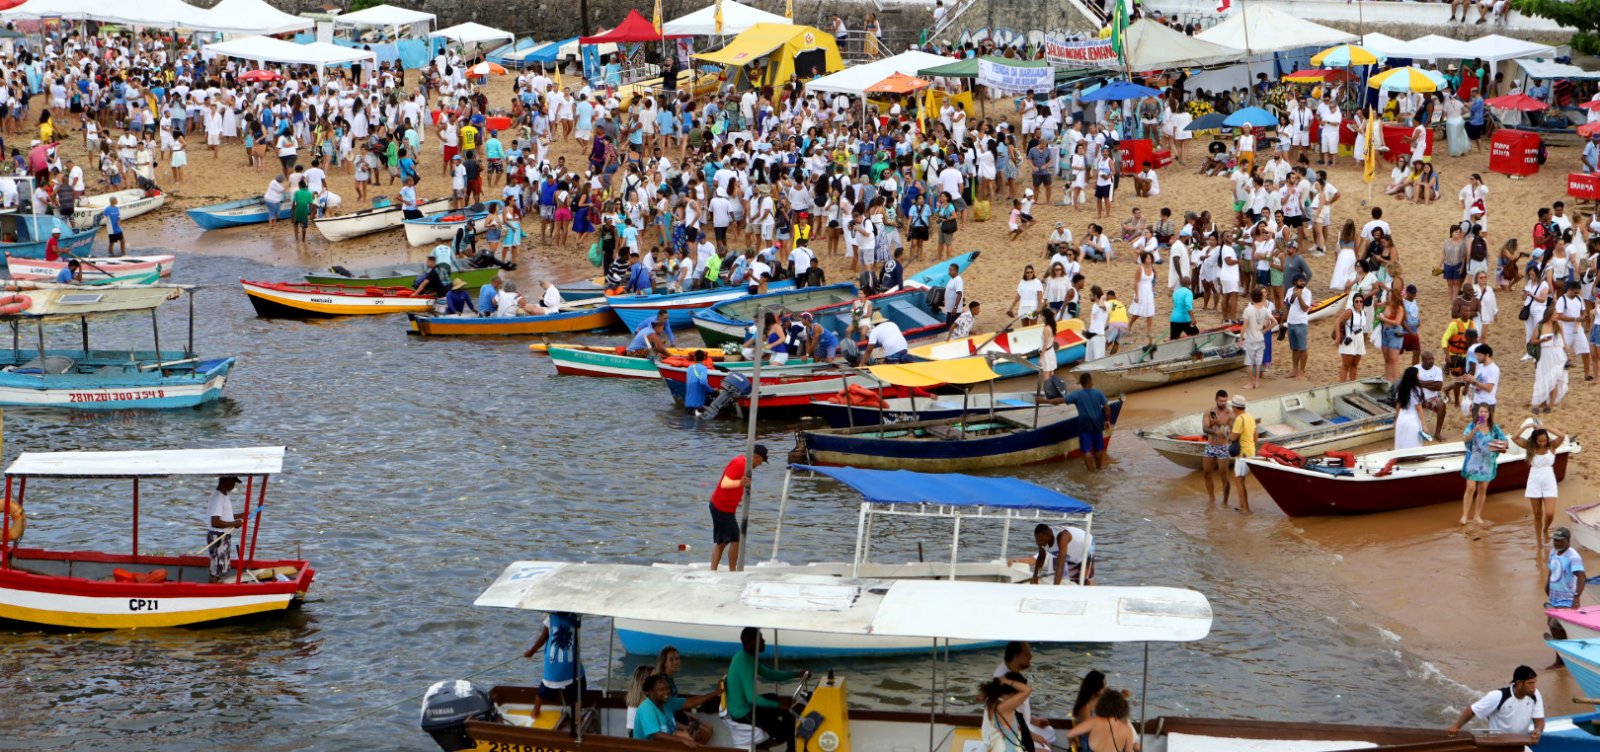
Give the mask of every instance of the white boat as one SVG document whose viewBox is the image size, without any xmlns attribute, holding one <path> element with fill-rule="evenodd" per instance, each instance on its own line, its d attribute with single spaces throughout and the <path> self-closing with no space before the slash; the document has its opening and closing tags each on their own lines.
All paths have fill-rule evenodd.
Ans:
<svg viewBox="0 0 1600 752">
<path fill-rule="evenodd" d="M 1244 367 L 1244 352 L 1239 343 L 1239 334 L 1226 331 L 1217 331 L 1124 350 L 1116 354 L 1078 364 L 1067 381 L 1074 382 L 1079 374 L 1087 373 L 1092 375 L 1095 387 L 1108 394 L 1124 394 L 1227 372 Z"/>
<path fill-rule="evenodd" d="M 149 194 L 141 189 L 134 188 L 125 190 L 79 197 L 76 201 L 71 223 L 75 229 L 83 230 L 92 227 L 99 221 L 112 198 L 117 198 L 121 222 L 123 222 L 150 212 L 164 205 L 167 196 L 159 191 Z"/>
<path fill-rule="evenodd" d="M 1569 526 L 1574 544 L 1593 553 L 1600 553 L 1600 502 L 1568 508 L 1567 513 L 1571 522 Z"/>
<path fill-rule="evenodd" d="M 85 283 L 93 284 L 101 282 L 144 278 L 153 272 L 162 277 L 170 277 L 176 258 L 172 255 L 99 257 L 79 259 Z M 67 260 L 48 261 L 41 259 L 21 258 L 7 255 L 6 259 L 9 276 L 15 280 L 54 281 L 61 269 L 67 266 Z"/>
<path fill-rule="evenodd" d="M 454 211 L 442 210 L 420 218 L 402 220 L 408 243 L 414 247 L 418 247 L 450 242 L 454 239 L 456 232 L 470 221 L 476 230 L 482 231 L 486 225 L 489 214 L 493 211 L 498 211 L 503 203 L 499 201 L 490 201 L 480 205 Z"/>
<path fill-rule="evenodd" d="M 1390 399 L 1388 382 L 1380 378 L 1369 378 L 1249 402 L 1249 411 L 1258 421 L 1257 443 L 1271 443 L 1307 456 L 1392 440 L 1394 408 Z M 1201 470 L 1205 445 L 1203 422 L 1205 412 L 1183 416 L 1135 433 L 1161 456 L 1192 470 Z"/>
<path fill-rule="evenodd" d="M 313 224 L 322 236 L 330 242 L 336 242 L 401 227 L 404 222 L 403 208 L 398 204 L 390 204 L 353 213 L 333 216 L 313 220 Z M 446 197 L 419 203 L 418 208 L 424 215 L 449 209 L 450 198 Z"/>
</svg>

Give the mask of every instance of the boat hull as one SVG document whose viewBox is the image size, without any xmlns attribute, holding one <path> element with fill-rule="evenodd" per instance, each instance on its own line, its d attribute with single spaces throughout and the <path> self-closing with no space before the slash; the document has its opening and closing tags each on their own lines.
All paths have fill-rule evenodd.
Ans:
<svg viewBox="0 0 1600 752">
<path fill-rule="evenodd" d="M 1197 379 L 1228 372 L 1242 368 L 1244 364 L 1244 356 L 1241 352 L 1233 356 L 1196 361 L 1173 369 L 1134 368 L 1093 372 L 1094 386 L 1107 394 L 1126 394 Z"/>
<path fill-rule="evenodd" d="M 1249 464 L 1251 473 L 1284 512 L 1290 517 L 1363 514 L 1407 509 L 1461 500 L 1467 482 L 1458 470 L 1410 474 L 1399 471 L 1384 479 L 1357 482 L 1319 473 L 1303 473 L 1269 462 L 1252 460 Z M 1489 492 L 1494 493 L 1525 487 L 1529 469 L 1527 463 L 1519 459 L 1501 461 L 1495 479 L 1489 483 Z M 1563 451 L 1556 454 L 1554 469 L 1557 479 L 1564 478 L 1570 453 Z"/>
<path fill-rule="evenodd" d="M 760 410 L 807 408 L 814 399 L 844 390 L 848 384 L 857 384 L 877 390 L 883 385 L 883 394 L 888 397 L 905 397 L 905 389 L 881 384 L 869 376 L 860 374 L 841 375 L 837 371 L 819 370 L 816 364 L 780 366 L 763 365 L 761 378 L 760 397 Z M 686 368 L 658 363 L 656 367 L 675 402 L 681 406 L 686 396 Z M 712 369 L 707 380 L 713 395 L 721 387 L 725 373 Z M 737 401 L 740 406 L 749 408 L 751 398 L 745 397 Z"/>
<path fill-rule="evenodd" d="M 120 214 L 120 221 L 124 222 L 155 210 L 165 204 L 166 194 L 147 196 L 142 189 L 130 189 L 113 193 L 84 197 L 78 200 L 71 222 L 75 229 L 84 230 L 92 228 L 102 217 L 111 197 L 117 197 Z"/>
<path fill-rule="evenodd" d="M 1205 377 L 1242 368 L 1244 363 L 1244 353 L 1236 333 L 1224 331 L 1202 334 L 1128 350 L 1111 356 L 1082 363 L 1073 369 L 1073 374 L 1089 373 L 1093 378 L 1095 387 L 1108 394 L 1125 394 Z"/>
<path fill-rule="evenodd" d="M 93 411 L 143 409 L 172 409 L 193 407 L 219 399 L 235 362 L 233 358 L 201 360 L 190 366 L 168 369 L 166 373 L 125 367 L 130 363 L 153 364 L 157 360 L 154 352 L 91 351 L 86 359 L 82 351 L 46 351 L 49 357 L 70 359 L 91 367 L 93 372 L 45 374 L 19 368 L 0 372 L 0 406 L 56 408 Z M 8 351 L 13 365 L 22 365 L 37 358 L 37 350 L 25 350 L 18 353 Z M 166 363 L 182 362 L 186 356 L 180 352 L 164 352 L 160 361 Z M 120 372 L 108 373 L 117 366 L 122 366 Z"/>
<path fill-rule="evenodd" d="M 469 212 L 464 210 L 459 212 L 443 212 L 427 215 L 422 218 L 402 221 L 408 243 L 414 247 L 430 245 L 452 241 L 457 230 L 470 223 L 480 232 L 486 227 L 489 211 Z M 460 220 L 441 221 L 442 216 L 451 216 L 455 214 L 463 215 Z M 499 201 L 485 203 L 492 208 L 500 207 Z"/>
<path fill-rule="evenodd" d="M 403 209 L 398 203 L 390 206 L 313 220 L 313 225 L 324 238 L 331 242 L 338 242 L 401 227 L 404 223 Z M 450 198 L 441 198 L 419 204 L 418 208 L 424 215 L 447 210 L 450 203 Z"/>
<path fill-rule="evenodd" d="M 1570 639 L 1591 639 L 1600 638 L 1600 605 L 1594 605 L 1575 609 L 1546 609 L 1547 616 L 1560 621 Z"/>
<path fill-rule="evenodd" d="M 614 353 L 603 353 L 552 347 L 548 352 L 558 374 L 564 375 L 655 380 L 662 379 L 654 361 L 648 358 L 632 357 Z"/>
<path fill-rule="evenodd" d="M 1575 639 L 1562 641 L 1558 640 L 1546 640 L 1547 645 L 1553 649 L 1562 659 L 1568 671 L 1587 697 L 1600 696 L 1600 658 L 1596 658 L 1592 650 L 1586 649 L 1593 644 Z"/>
<path fill-rule="evenodd" d="M 420 297 L 337 295 L 279 290 L 245 282 L 243 287 L 258 316 L 265 318 L 321 318 L 358 315 L 376 315 L 415 312 L 430 312 L 433 308 L 433 298 Z"/>
<path fill-rule="evenodd" d="M 324 274 L 305 274 L 306 283 L 321 285 L 362 285 L 380 287 L 402 287 L 411 288 L 415 286 L 416 275 L 401 275 L 377 277 L 347 277 L 332 273 Z M 500 271 L 496 266 L 482 269 L 471 269 L 452 273 L 452 280 L 462 280 L 470 291 L 475 291 L 488 284 Z"/>
<path fill-rule="evenodd" d="M 667 310 L 669 325 L 674 328 L 687 327 L 693 325 L 693 315 L 697 312 L 722 302 L 747 296 L 747 289 L 740 287 L 720 287 L 713 289 L 674 294 L 606 296 L 607 301 L 630 331 L 635 331 L 642 325 L 654 319 L 658 311 Z M 769 291 L 776 291 L 793 287 L 793 280 L 784 280 L 769 284 Z"/>
<path fill-rule="evenodd" d="M 260 199 L 231 202 L 188 210 L 186 214 L 200 229 L 208 231 L 265 223 L 270 219 L 265 202 Z M 289 219 L 292 214 L 292 207 L 281 204 L 277 219 L 282 220 Z"/>
<path fill-rule="evenodd" d="M 160 276 L 170 276 L 177 257 L 170 255 L 86 259 L 82 266 L 84 282 L 90 284 L 115 281 L 144 280 L 152 271 Z M 7 255 L 7 268 L 12 279 L 53 282 L 60 271 L 67 266 L 66 261 L 48 261 L 41 259 L 25 259 Z"/>
<path fill-rule="evenodd" d="M 502 318 L 469 316 L 431 316 L 411 314 L 411 332 L 423 336 L 514 336 L 601 331 L 617 326 L 618 319 L 607 305 L 547 315 Z"/>
<path fill-rule="evenodd" d="M 713 306 L 692 316 L 692 322 L 708 347 L 719 348 L 726 343 L 741 343 L 745 341 L 748 328 L 753 325 L 753 319 L 745 318 L 758 306 L 770 306 L 791 310 L 810 310 L 850 300 L 858 293 L 853 283 L 842 283 L 818 287 L 799 288 L 769 293 L 763 296 L 739 297 Z"/>
<path fill-rule="evenodd" d="M 925 472 L 963 472 L 1057 461 L 1081 455 L 1076 414 L 1030 427 L 1029 412 L 998 413 L 993 419 L 981 414 L 965 421 L 968 426 L 981 427 L 995 421 L 1007 423 L 1011 429 L 1000 433 L 945 440 L 921 438 L 912 434 L 921 423 L 956 423 L 952 421 L 925 421 L 847 434 L 838 430 L 804 431 L 797 435 L 797 449 L 812 464 L 880 469 L 902 469 Z M 1112 400 L 1110 410 L 1113 426 L 1120 415 L 1121 400 Z M 1105 437 L 1108 446 L 1112 436 Z"/>
<path fill-rule="evenodd" d="M 92 254 L 94 242 L 101 228 L 97 226 L 87 230 L 64 233 L 59 243 L 61 256 L 70 255 L 86 259 Z M 46 241 L 30 242 L 0 243 L 0 250 L 9 256 L 25 259 L 44 259 Z"/>
<path fill-rule="evenodd" d="M 1569 528 L 1572 534 L 1573 543 L 1591 552 L 1600 553 L 1600 503 L 1595 503 L 1568 508 L 1567 513 L 1571 522 Z"/>
<path fill-rule="evenodd" d="M 960 395 L 942 395 L 934 398 L 902 399 L 893 400 L 891 407 L 884 409 L 863 405 L 850 405 L 819 400 L 812 403 L 813 412 L 824 419 L 831 428 L 839 428 L 929 420 L 942 420 L 958 418 L 964 413 L 986 414 L 991 410 L 988 395 L 974 394 L 964 407 Z M 1002 393 L 995 395 L 997 403 L 993 409 L 997 413 L 1033 409 L 1033 393 Z M 913 400 L 917 404 L 914 409 L 909 405 Z"/>
</svg>

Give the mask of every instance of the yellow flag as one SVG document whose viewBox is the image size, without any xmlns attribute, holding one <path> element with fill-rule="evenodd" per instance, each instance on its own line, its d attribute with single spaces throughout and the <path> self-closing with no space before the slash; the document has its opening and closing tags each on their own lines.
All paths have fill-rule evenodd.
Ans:
<svg viewBox="0 0 1600 752">
<path fill-rule="evenodd" d="M 655 0 L 653 16 L 653 28 L 656 34 L 660 35 L 663 29 L 662 10 L 662 5 L 661 0 Z"/>
<path fill-rule="evenodd" d="M 793 18 L 793 0 L 786 0 L 785 14 L 786 18 L 792 22 Z"/>
<path fill-rule="evenodd" d="M 718 0 L 715 4 L 714 21 L 714 30 L 716 35 L 723 35 L 723 5 L 722 0 Z"/>
<path fill-rule="evenodd" d="M 1379 123 L 1374 113 L 1369 109 L 1368 114 L 1366 140 L 1366 151 L 1364 161 L 1364 182 L 1371 183 L 1374 179 L 1377 163 Z"/>
</svg>

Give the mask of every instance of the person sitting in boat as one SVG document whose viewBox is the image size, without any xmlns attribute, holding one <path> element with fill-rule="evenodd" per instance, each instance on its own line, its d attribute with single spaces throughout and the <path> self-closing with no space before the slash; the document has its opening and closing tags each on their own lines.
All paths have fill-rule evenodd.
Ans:
<svg viewBox="0 0 1600 752">
<path fill-rule="evenodd" d="M 473 314 L 477 314 L 478 310 L 471 296 L 466 290 L 466 282 L 461 279 L 455 279 L 451 284 L 451 289 L 445 296 L 445 315 L 452 316 L 463 316 L 470 310 Z"/>
<path fill-rule="evenodd" d="M 540 311 L 537 315 L 543 315 L 559 313 L 564 302 L 561 293 L 555 285 L 547 280 L 540 280 L 538 284 L 542 290 L 539 307 Z"/>
<path fill-rule="evenodd" d="M 528 304 L 524 296 L 517 292 L 517 286 L 513 280 L 505 280 L 502 285 L 501 292 L 497 295 L 495 300 L 496 306 L 494 316 L 498 318 L 507 318 L 531 315 L 541 315 L 535 311 L 542 312 L 540 307 Z"/>
<path fill-rule="evenodd" d="M 426 260 L 427 267 L 420 282 L 416 284 L 414 291 L 416 295 L 436 298 L 445 296 L 451 287 L 451 277 L 450 266 L 441 262 L 431 254 Z"/>
<path fill-rule="evenodd" d="M 211 583 L 217 583 L 231 570 L 232 546 L 232 530 L 242 527 L 245 521 L 236 517 L 229 495 L 240 480 L 234 476 L 223 476 L 218 478 L 217 484 L 209 500 L 206 516 L 207 521 L 206 548 L 209 559 L 209 574 Z"/>
<path fill-rule="evenodd" d="M 663 319 L 658 318 L 651 321 L 647 327 L 643 327 L 635 333 L 634 337 L 625 350 L 625 354 L 631 357 L 650 357 L 665 358 L 671 355 L 666 345 L 663 333 L 665 326 Z M 508 287 L 513 283 L 507 282 Z"/>
<path fill-rule="evenodd" d="M 757 693 L 757 679 L 776 682 L 804 679 L 811 675 L 808 671 L 783 671 L 767 667 L 758 658 L 767 645 L 759 628 L 745 627 L 740 634 L 741 650 L 731 659 L 726 677 L 726 708 L 729 718 L 736 723 L 758 727 L 769 735 L 774 746 L 778 743 L 786 744 L 786 752 L 794 752 L 795 718 L 780 706 L 776 695 Z"/>
<path fill-rule="evenodd" d="M 1047 567 L 1053 569 L 1053 584 L 1060 585 L 1063 581 L 1077 583 L 1081 577 L 1085 585 L 1092 584 L 1094 569 L 1094 546 L 1092 536 L 1081 528 L 1066 525 L 1054 526 L 1041 523 L 1034 529 L 1034 538 L 1038 548 L 1033 564 L 1030 584 L 1038 584 Z"/>
<path fill-rule="evenodd" d="M 631 287 L 633 276 L 632 272 L 633 266 L 641 262 L 636 254 L 630 254 L 625 257 L 619 254 L 605 271 L 605 284 L 607 294 L 614 295 L 621 294 L 626 291 L 641 294 L 649 294 L 649 289 Z"/>
<path fill-rule="evenodd" d="M 639 704 L 632 733 L 632 738 L 642 740 L 675 741 L 694 749 L 700 744 L 687 729 L 678 729 L 674 715 L 669 708 L 671 697 L 670 685 L 666 677 L 661 675 L 651 675 L 644 681 L 643 688 L 645 699 Z"/>
<path fill-rule="evenodd" d="M 44 253 L 46 261 L 58 261 L 61 255 L 60 248 L 60 239 L 62 232 L 60 226 L 52 229 L 50 236 L 46 242 Z"/>
<path fill-rule="evenodd" d="M 480 289 L 475 309 L 480 317 L 489 317 L 493 315 L 496 307 L 495 300 L 500 291 L 502 281 L 501 276 L 497 275 Z"/>
<path fill-rule="evenodd" d="M 58 272 L 54 280 L 56 283 L 69 284 L 83 284 L 83 274 L 81 262 L 78 259 L 74 258 L 68 260 L 67 265 Z"/>
</svg>

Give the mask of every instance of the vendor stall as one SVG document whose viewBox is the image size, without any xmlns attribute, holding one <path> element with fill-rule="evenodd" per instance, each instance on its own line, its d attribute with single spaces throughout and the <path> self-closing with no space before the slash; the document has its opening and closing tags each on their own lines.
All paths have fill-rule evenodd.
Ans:
<svg viewBox="0 0 1600 752">
<path fill-rule="evenodd" d="M 844 66 L 833 37 L 811 26 L 778 24 L 756 24 L 719 50 L 695 55 L 695 59 L 729 67 L 728 80 L 738 85 L 777 86 L 797 75 L 804 80 L 841 70 Z"/>
</svg>

